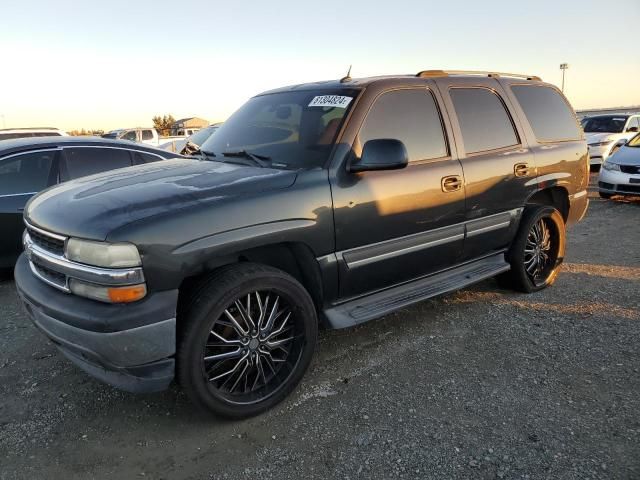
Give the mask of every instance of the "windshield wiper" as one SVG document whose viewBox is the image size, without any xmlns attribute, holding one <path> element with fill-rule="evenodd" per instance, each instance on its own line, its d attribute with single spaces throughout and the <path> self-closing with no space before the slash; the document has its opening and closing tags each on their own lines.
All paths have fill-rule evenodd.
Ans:
<svg viewBox="0 0 640 480">
<path fill-rule="evenodd" d="M 221 154 L 226 157 L 231 157 L 244 158 L 253 161 L 254 164 L 261 167 L 269 167 L 270 165 L 269 161 L 272 159 L 270 157 L 249 152 L 245 150 L 236 151 L 224 152 Z"/>
</svg>

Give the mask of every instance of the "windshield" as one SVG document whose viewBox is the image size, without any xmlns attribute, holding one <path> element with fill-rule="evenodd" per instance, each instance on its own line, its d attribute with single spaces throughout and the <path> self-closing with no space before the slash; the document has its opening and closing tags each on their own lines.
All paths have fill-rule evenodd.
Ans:
<svg viewBox="0 0 640 480">
<path fill-rule="evenodd" d="M 628 118 L 628 116 L 621 116 L 602 116 L 587 118 L 583 121 L 583 128 L 586 133 L 621 133 Z"/>
<path fill-rule="evenodd" d="M 252 98 L 231 116 L 201 147 L 203 152 L 221 156 L 225 153 L 245 151 L 269 159 L 271 166 L 296 169 L 321 167 L 325 165 L 342 124 L 358 93 L 358 90 L 335 89 L 331 90 L 293 91 L 263 95 Z"/>
<path fill-rule="evenodd" d="M 189 137 L 188 136 L 188 141 L 197 145 L 200 146 L 219 128 L 215 126 L 210 126 L 202 129 L 196 132 Z"/>
<path fill-rule="evenodd" d="M 640 147 L 640 134 L 639 134 L 630 139 L 626 145 L 628 147 L 636 147 L 636 148 Z"/>
</svg>

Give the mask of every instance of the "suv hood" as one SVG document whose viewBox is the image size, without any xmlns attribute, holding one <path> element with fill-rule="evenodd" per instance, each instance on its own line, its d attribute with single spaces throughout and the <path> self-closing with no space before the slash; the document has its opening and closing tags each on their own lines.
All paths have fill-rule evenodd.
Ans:
<svg viewBox="0 0 640 480">
<path fill-rule="evenodd" d="M 28 222 L 43 229 L 65 235 L 97 240 L 104 240 L 110 232 L 117 228 L 138 220 L 206 203 L 259 192 L 286 188 L 294 183 L 296 176 L 294 171 L 281 170 L 202 160 L 174 159 L 121 169 L 77 179 L 46 190 L 33 197 L 26 206 L 24 216 Z"/>
</svg>

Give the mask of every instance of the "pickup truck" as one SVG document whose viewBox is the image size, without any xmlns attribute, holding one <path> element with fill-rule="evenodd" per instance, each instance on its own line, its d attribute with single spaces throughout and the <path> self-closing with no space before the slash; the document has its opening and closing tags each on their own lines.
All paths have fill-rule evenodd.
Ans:
<svg viewBox="0 0 640 480">
<path fill-rule="evenodd" d="M 155 128 L 141 128 L 118 129 L 110 131 L 102 135 L 103 138 L 125 140 L 137 143 L 141 143 L 158 147 L 169 143 L 173 141 L 183 140 L 194 133 L 198 131 L 198 129 L 185 129 L 182 131 L 182 135 L 174 136 L 160 136 Z"/>
<path fill-rule="evenodd" d="M 319 327 L 342 328 L 358 325 L 414 303 L 496 276 L 502 286 L 529 293 L 551 286 L 561 270 L 566 244 L 565 225 L 579 221 L 587 211 L 588 155 L 586 140 L 571 107 L 558 88 L 530 75 L 430 70 L 410 75 L 332 81 L 281 88 L 252 97 L 202 145 L 197 158 L 164 161 L 91 176 L 45 190 L 30 201 L 25 210 L 24 252 L 15 268 L 16 289 L 34 323 L 74 363 L 98 379 L 132 392 L 162 391 L 175 379 L 195 404 L 217 414 L 238 419 L 263 412 L 284 399 L 301 380 L 313 356 Z"/>
</svg>

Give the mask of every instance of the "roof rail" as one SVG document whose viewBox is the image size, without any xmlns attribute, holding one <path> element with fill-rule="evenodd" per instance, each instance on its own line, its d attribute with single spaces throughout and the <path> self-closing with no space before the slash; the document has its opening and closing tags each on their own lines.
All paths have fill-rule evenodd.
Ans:
<svg viewBox="0 0 640 480">
<path fill-rule="evenodd" d="M 540 77 L 533 75 L 516 74 L 510 73 L 484 71 L 462 70 L 424 70 L 417 73 L 416 77 L 424 78 L 443 77 L 453 75 L 478 75 L 491 77 L 495 78 L 500 77 L 507 77 L 522 78 L 528 80 L 542 81 Z"/>
</svg>

